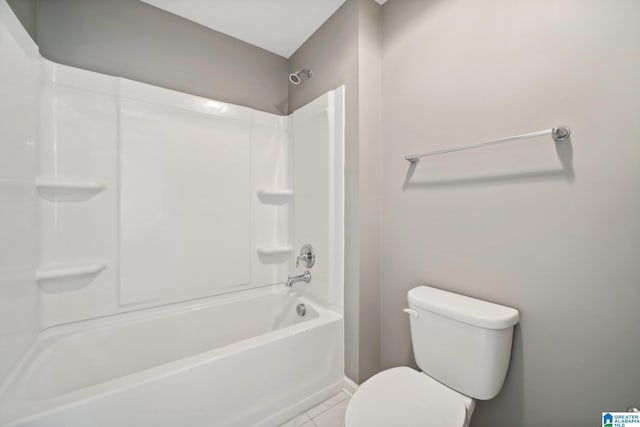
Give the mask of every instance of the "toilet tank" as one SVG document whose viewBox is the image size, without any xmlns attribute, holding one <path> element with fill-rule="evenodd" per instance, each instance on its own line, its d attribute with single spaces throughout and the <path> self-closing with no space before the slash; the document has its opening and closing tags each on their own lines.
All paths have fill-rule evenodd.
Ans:
<svg viewBox="0 0 640 427">
<path fill-rule="evenodd" d="M 410 323 L 413 348 L 417 364 L 423 372 L 451 388 L 465 395 L 478 399 L 490 399 L 496 396 L 502 387 L 508 368 L 511 351 L 514 325 L 519 322 L 519 314 L 516 309 L 426 286 L 412 288 L 408 293 L 408 300 L 411 314 Z"/>
</svg>

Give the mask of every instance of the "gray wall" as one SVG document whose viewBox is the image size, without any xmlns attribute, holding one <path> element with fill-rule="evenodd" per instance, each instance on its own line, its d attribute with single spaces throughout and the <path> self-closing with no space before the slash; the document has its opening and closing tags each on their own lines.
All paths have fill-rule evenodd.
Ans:
<svg viewBox="0 0 640 427">
<path fill-rule="evenodd" d="M 381 148 L 382 101 L 381 94 L 381 14 L 382 8 L 372 0 L 361 0 L 359 18 L 359 48 L 358 52 L 359 66 L 359 141 L 358 145 L 359 157 L 358 191 L 359 203 L 359 248 L 360 252 L 359 267 L 359 332 L 358 336 L 359 360 L 359 381 L 361 382 L 380 371 L 379 289 L 380 285 L 380 256 L 381 164 L 380 154 Z"/>
<path fill-rule="evenodd" d="M 375 94 L 380 92 L 380 48 L 379 31 L 380 7 L 371 0 L 348 0 L 289 58 L 289 70 L 294 71 L 303 68 L 313 68 L 314 76 L 299 85 L 289 85 L 289 104 L 291 112 L 326 92 L 342 85 L 346 87 L 346 189 L 345 308 L 346 374 L 354 381 L 361 382 L 379 370 L 378 291 L 378 253 L 379 209 L 378 205 L 379 185 L 377 181 L 379 174 L 376 164 L 379 148 L 380 98 Z"/>
<path fill-rule="evenodd" d="M 633 0 L 539 0 L 533 1 L 485 0 L 480 7 L 475 0 L 392 0 L 383 7 L 383 189 L 381 307 L 381 356 L 383 368 L 413 363 L 407 316 L 400 311 L 406 306 L 406 292 L 416 285 L 427 284 L 516 307 L 523 317 L 516 333 L 511 366 L 504 390 L 495 400 L 479 403 L 472 426 L 599 426 L 602 410 L 624 410 L 628 405 L 640 403 L 640 309 L 640 200 L 638 186 L 640 179 L 640 86 L 637 79 L 640 68 L 640 2 Z M 403 157 L 407 154 L 439 149 L 548 128 L 563 122 L 572 127 L 571 143 L 555 146 L 550 137 L 425 159 L 412 169 Z"/>
<path fill-rule="evenodd" d="M 343 84 L 347 86 L 348 112 L 355 113 L 353 129 L 357 129 L 358 73 L 358 51 L 359 33 L 358 29 L 359 11 L 359 0 L 347 0 L 289 59 L 289 71 L 293 71 L 303 68 L 312 68 L 315 74 L 308 81 L 305 77 L 300 85 L 288 84 L 289 109 L 293 111 L 313 100 L 322 94 Z M 357 131 L 350 136 L 357 138 Z"/>
<path fill-rule="evenodd" d="M 39 0 L 38 17 L 38 38 L 41 55 L 46 58 L 59 63 L 135 80 L 188 93 L 280 114 L 287 114 L 287 59 L 136 0 Z"/>
</svg>

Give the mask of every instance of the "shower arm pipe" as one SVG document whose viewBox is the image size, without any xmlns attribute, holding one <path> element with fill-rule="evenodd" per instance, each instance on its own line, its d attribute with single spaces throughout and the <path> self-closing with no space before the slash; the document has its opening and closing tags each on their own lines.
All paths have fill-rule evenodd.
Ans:
<svg viewBox="0 0 640 427">
<path fill-rule="evenodd" d="M 434 156 L 444 154 L 487 146 L 525 139 L 548 135 L 551 135 L 554 141 L 561 142 L 569 138 L 570 134 L 570 128 L 563 126 L 559 126 L 553 128 L 535 132 L 527 133 L 509 137 L 498 139 L 470 145 L 447 149 L 424 153 L 404 156 L 406 160 L 412 163 L 417 163 L 421 158 Z"/>
</svg>

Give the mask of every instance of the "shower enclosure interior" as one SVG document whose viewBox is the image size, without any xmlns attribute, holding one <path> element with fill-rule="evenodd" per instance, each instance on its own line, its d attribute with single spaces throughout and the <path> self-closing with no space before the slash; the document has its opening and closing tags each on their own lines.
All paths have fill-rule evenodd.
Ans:
<svg viewBox="0 0 640 427">
<path fill-rule="evenodd" d="M 123 422 L 131 398 L 157 412 L 155 419 L 139 418 L 138 422 L 172 426 L 171 391 L 196 394 L 206 389 L 210 399 L 227 395 L 241 399 L 207 413 L 207 396 L 193 396 L 191 425 L 273 425 L 338 391 L 343 379 L 343 270 L 344 224 L 343 88 L 338 88 L 285 117 L 61 65 L 43 59 L 6 4 L 1 0 L 0 53 L 0 207 L 0 425 L 83 425 L 90 413 L 95 426 Z M 295 257 L 304 244 L 312 244 L 316 257 L 311 281 L 285 290 L 286 277 L 306 270 L 295 266 Z M 303 320 L 295 312 L 300 302 L 309 308 Z M 270 401 L 257 398 L 268 393 L 269 387 L 279 388 Z M 245 373 L 282 372 L 279 376 L 249 376 Z M 301 350 L 294 358 L 292 345 Z"/>
</svg>

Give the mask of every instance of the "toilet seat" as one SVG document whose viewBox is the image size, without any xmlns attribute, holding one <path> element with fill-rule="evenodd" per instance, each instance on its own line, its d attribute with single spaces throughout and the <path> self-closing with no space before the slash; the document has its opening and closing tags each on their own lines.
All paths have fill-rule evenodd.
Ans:
<svg viewBox="0 0 640 427">
<path fill-rule="evenodd" d="M 399 367 L 384 371 L 374 376 L 361 385 L 354 394 L 347 409 L 345 417 L 345 427 L 393 427 L 397 426 L 408 427 L 464 427 L 467 414 L 465 402 L 468 398 L 443 385 L 427 375 L 407 367 Z"/>
</svg>

